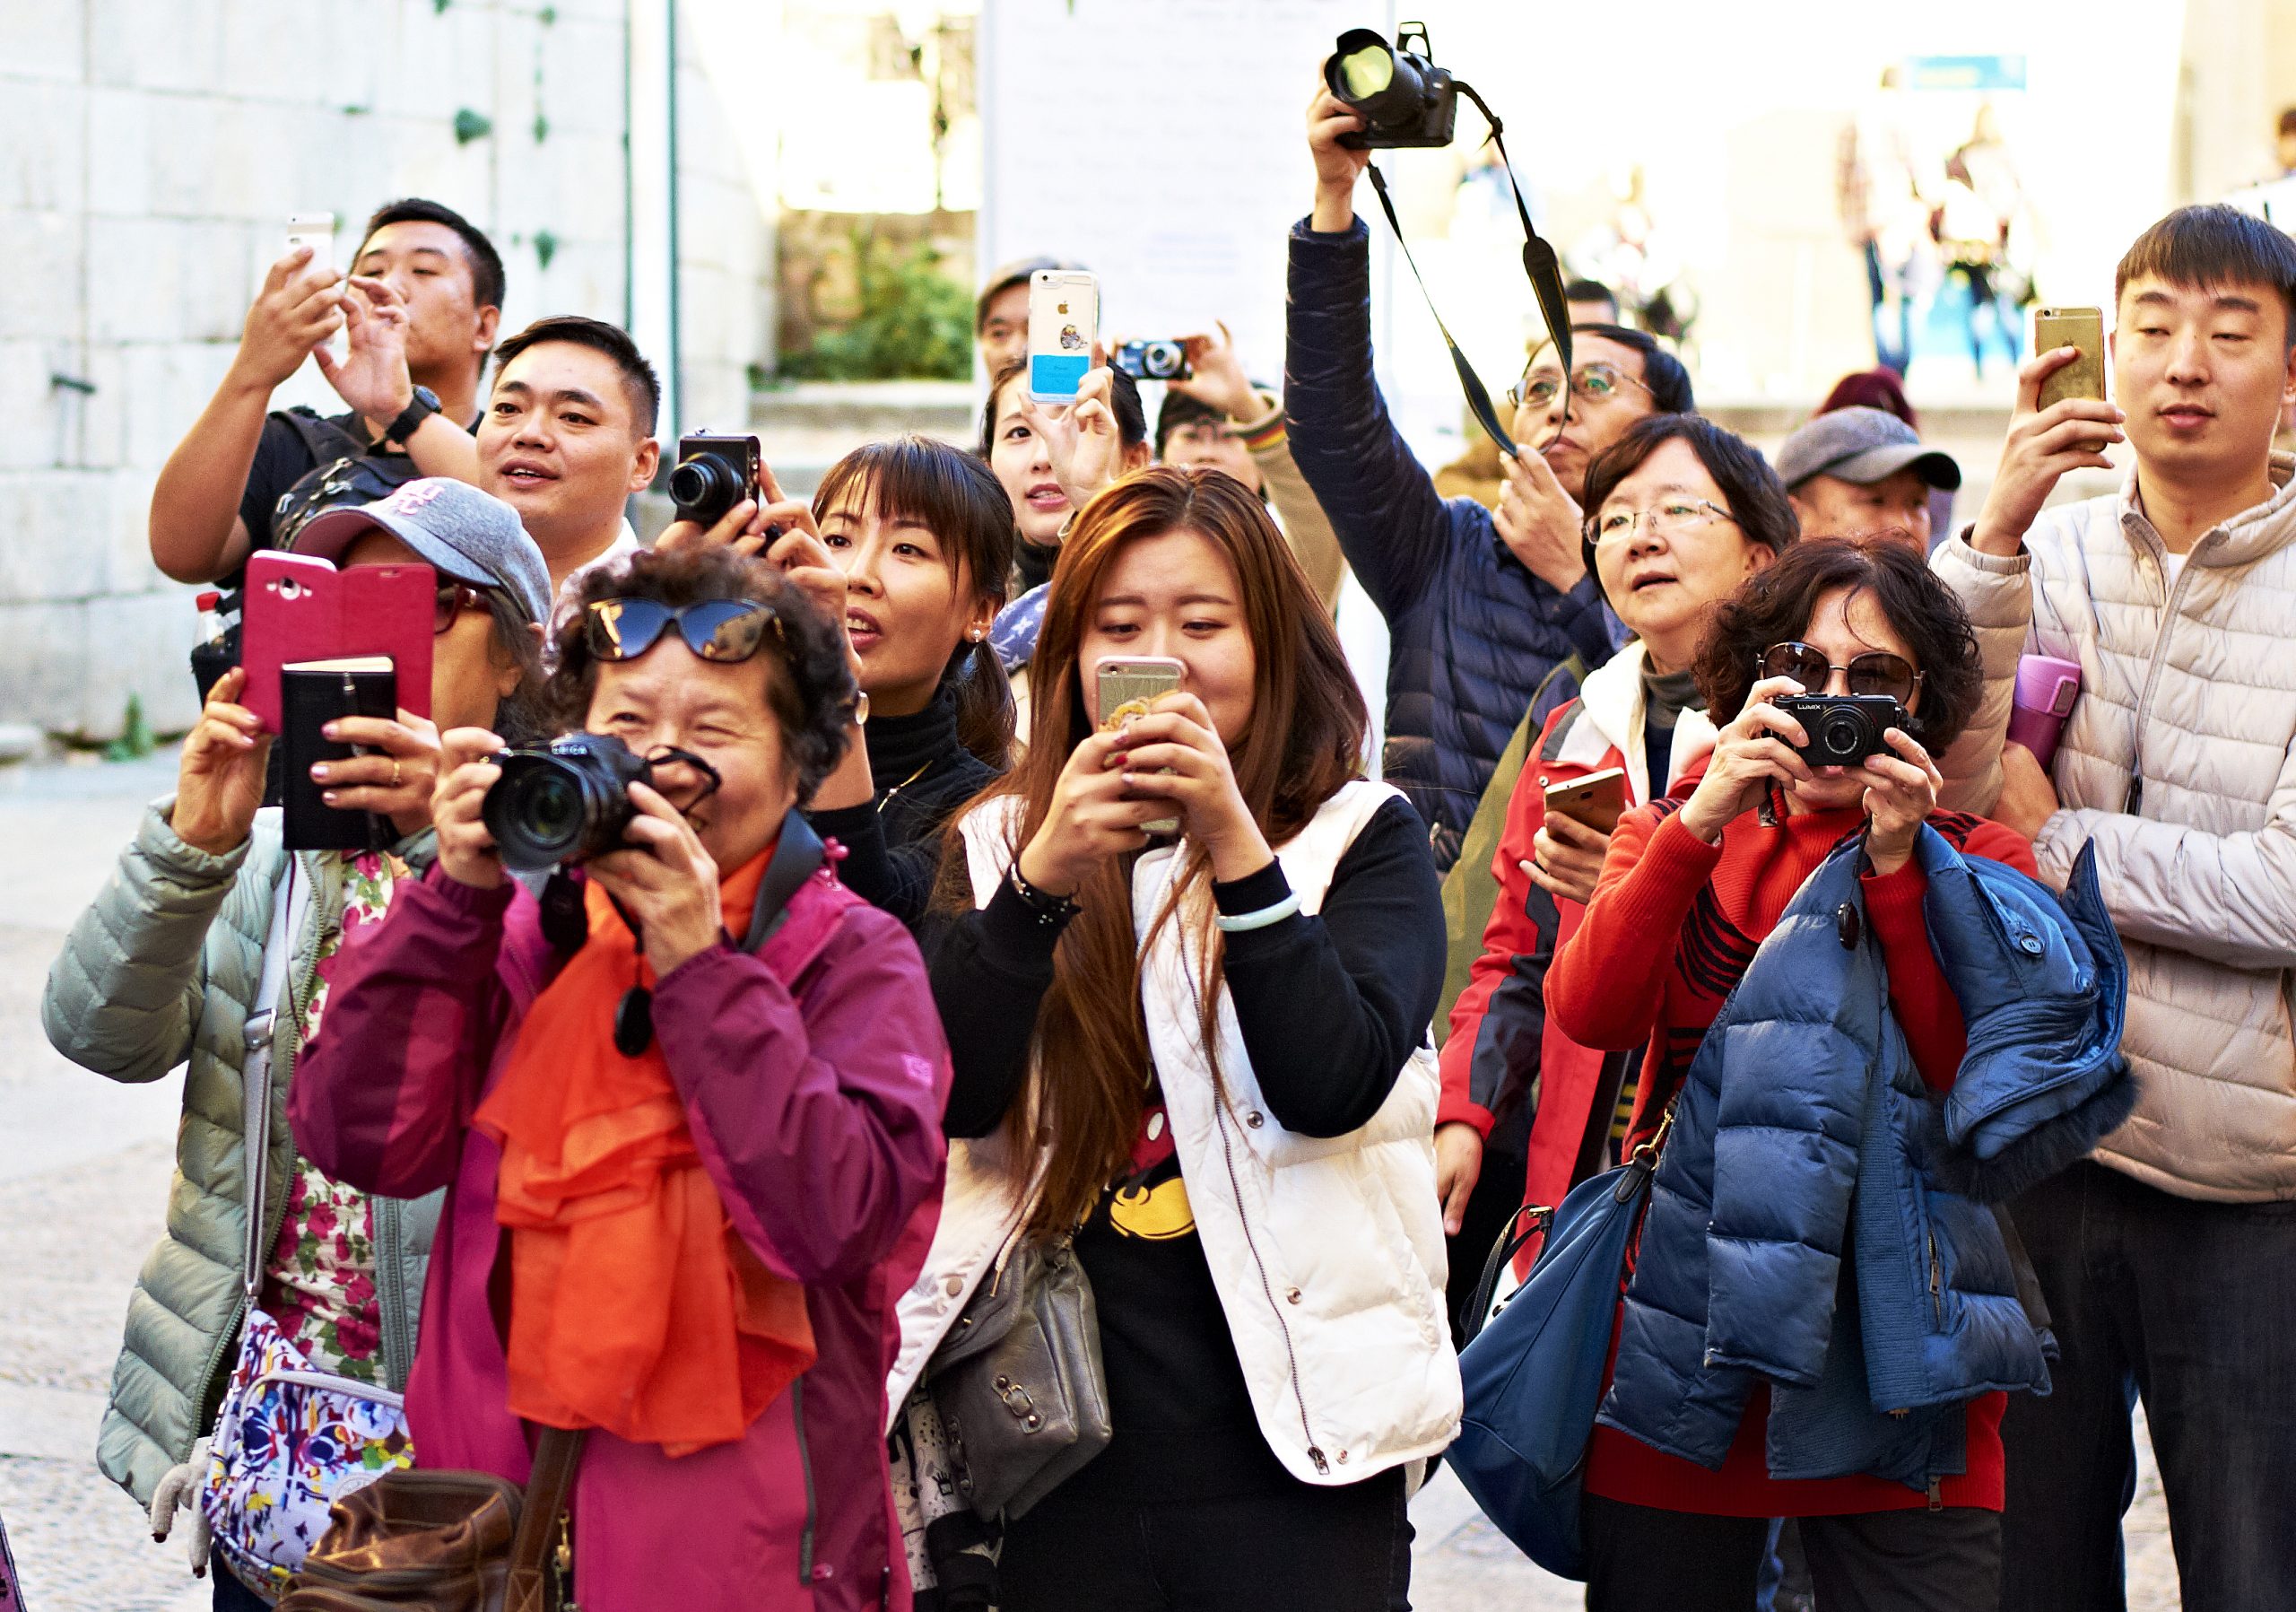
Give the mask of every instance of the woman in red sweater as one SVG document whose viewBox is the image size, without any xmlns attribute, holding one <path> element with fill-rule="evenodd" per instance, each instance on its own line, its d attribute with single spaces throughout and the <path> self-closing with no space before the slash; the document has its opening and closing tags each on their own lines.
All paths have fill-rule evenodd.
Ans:
<svg viewBox="0 0 2296 1612">
<path fill-rule="evenodd" d="M 1698 679 L 1720 732 L 1709 766 L 1687 797 L 1652 803 L 1621 821 L 1583 924 L 1560 951 L 1548 982 L 1548 1009 L 1571 1040 L 1587 1047 L 1646 1050 L 1633 1137 L 1655 1132 L 1720 1007 L 1805 879 L 1846 836 L 1867 831 L 1865 904 L 1886 962 L 1892 1007 L 1926 1084 L 1950 1090 L 1966 1048 L 1962 1015 L 1929 950 L 1913 841 L 1925 821 L 1963 851 L 2035 873 L 2031 845 L 1996 823 L 1936 809 L 1941 777 L 1932 757 L 1955 737 L 1975 708 L 1979 674 L 1967 618 L 1952 595 L 1902 546 L 1820 539 L 1798 544 L 1718 610 L 1697 659 Z M 1968 1413 L 1966 1471 L 1920 1493 L 1880 1477 L 1774 1480 L 1764 1460 L 1770 1392 L 1753 1392 L 1735 1442 L 1719 1470 L 1658 1451 L 1618 1430 L 1598 1425 L 1587 1454 L 1582 1525 L 1590 1573 L 1589 1612 L 1742 1612 L 1752 1606 L 1772 1517 L 1798 1517 L 1820 1605 L 1833 1612 L 1866 1608 L 1962 1609 L 1990 1607 L 1997 1596 L 2003 1477 L 1999 1393 L 1973 1401 Z M 1855 768 L 1812 768 L 1798 752 L 1810 735 L 1776 700 L 1805 693 L 1892 694 L 1910 715 L 1885 736 L 1890 750 Z"/>
</svg>

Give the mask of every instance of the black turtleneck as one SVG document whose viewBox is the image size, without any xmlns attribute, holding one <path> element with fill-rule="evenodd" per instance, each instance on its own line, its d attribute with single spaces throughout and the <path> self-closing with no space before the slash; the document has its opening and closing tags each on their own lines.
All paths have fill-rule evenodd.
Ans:
<svg viewBox="0 0 2296 1612">
<path fill-rule="evenodd" d="M 954 811 L 997 776 L 995 771 L 963 747 L 957 736 L 954 689 L 945 684 L 932 703 L 913 716 L 874 715 L 863 729 L 876 792 L 871 803 L 806 813 L 816 833 L 841 843 L 849 853 L 838 869 L 840 880 L 857 893 L 915 929 L 926 913 L 937 871 L 942 832 Z"/>
<path fill-rule="evenodd" d="M 1038 545 L 1022 536 L 1017 540 L 1015 549 L 1015 570 L 1020 582 L 1015 597 L 1048 583 L 1059 552 L 1059 544 Z"/>
</svg>

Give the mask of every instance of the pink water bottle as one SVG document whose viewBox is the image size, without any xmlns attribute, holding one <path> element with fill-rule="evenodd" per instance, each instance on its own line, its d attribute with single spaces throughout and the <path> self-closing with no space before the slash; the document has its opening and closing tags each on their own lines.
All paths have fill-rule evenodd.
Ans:
<svg viewBox="0 0 2296 1612">
<path fill-rule="evenodd" d="M 2074 662 L 2048 656 L 2026 655 L 2020 659 L 2006 737 L 2032 752 L 2045 771 L 2048 770 L 2081 686 L 2081 667 Z"/>
</svg>

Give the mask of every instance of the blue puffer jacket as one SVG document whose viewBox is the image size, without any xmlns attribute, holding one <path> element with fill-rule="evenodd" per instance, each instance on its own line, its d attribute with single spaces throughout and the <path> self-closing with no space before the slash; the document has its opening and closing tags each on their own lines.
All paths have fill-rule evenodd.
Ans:
<svg viewBox="0 0 2296 1612">
<path fill-rule="evenodd" d="M 1491 512 L 1470 499 L 1443 500 L 1392 423 L 1374 377 L 1370 338 L 1368 233 L 1359 219 L 1346 233 L 1315 233 L 1303 220 L 1291 234 L 1284 405 L 1292 457 L 1327 516 L 1348 562 L 1387 622 L 1391 636 L 1383 776 L 1404 791 L 1431 826 L 1439 870 L 1448 867 L 1496 762 L 1547 672 L 1576 651 L 1591 668 L 1612 653 L 1599 593 L 1590 578 L 1563 594 L 1533 575 L 1498 538 Z"/>
<path fill-rule="evenodd" d="M 2043 1343 L 2020 1304 L 2011 1261 L 1988 1203 L 2003 1201 L 2080 1157 L 2127 1115 L 2136 1094 L 2119 1051 L 2126 966 L 2085 850 L 2063 898 L 2001 863 L 1962 856 L 1925 826 L 1915 852 L 1928 881 L 1924 910 L 1932 948 L 1965 1016 L 1969 1047 L 1950 1094 L 1939 1099 L 1923 1083 L 1889 1006 L 1883 957 L 1862 904 L 1862 838 L 1844 842 L 1799 891 L 1707 1033 L 1685 1080 L 1648 1207 L 1603 1421 L 1661 1451 L 1718 1468 L 1759 1379 L 1772 1383 L 1767 1464 L 1779 1479 L 1871 1475 L 1917 1487 L 1964 1469 L 1965 1405 L 1991 1390 L 2048 1391 Z"/>
</svg>

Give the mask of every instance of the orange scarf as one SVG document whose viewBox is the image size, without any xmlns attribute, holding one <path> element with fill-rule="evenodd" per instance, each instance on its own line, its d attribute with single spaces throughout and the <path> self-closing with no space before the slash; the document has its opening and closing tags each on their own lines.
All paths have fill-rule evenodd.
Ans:
<svg viewBox="0 0 2296 1612">
<path fill-rule="evenodd" d="M 613 1044 L 613 1015 L 629 988 L 655 982 L 636 940 L 597 884 L 587 890 L 587 941 L 532 1005 L 501 1079 L 478 1109 L 474 1123 L 501 1144 L 496 1218 L 510 1233 L 509 1408 L 522 1417 L 561 1428 L 600 1427 L 626 1441 L 661 1444 L 671 1457 L 735 1440 L 816 1357 L 803 1285 L 771 1275 L 732 1228 L 718 1191 L 703 1168 L 657 1040 L 634 1059 Z M 771 847 L 722 882 L 721 908 L 729 932 L 744 933 Z"/>
</svg>

